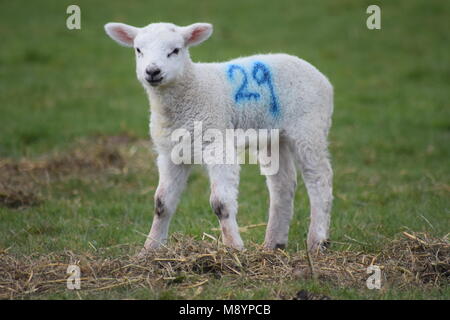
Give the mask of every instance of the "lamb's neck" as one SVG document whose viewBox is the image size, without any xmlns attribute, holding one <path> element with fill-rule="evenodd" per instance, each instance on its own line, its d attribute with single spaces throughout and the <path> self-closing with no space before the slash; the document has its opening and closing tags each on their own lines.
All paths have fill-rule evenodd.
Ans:
<svg viewBox="0 0 450 320">
<path fill-rule="evenodd" d="M 169 84 L 159 87 L 149 88 L 148 91 L 151 107 L 151 111 L 160 113 L 161 115 L 170 116 L 170 114 L 183 112 L 183 107 L 189 103 L 191 92 L 195 91 L 198 81 L 195 65 L 196 64 L 191 61 L 185 65 L 183 72 L 174 83 Z"/>
</svg>

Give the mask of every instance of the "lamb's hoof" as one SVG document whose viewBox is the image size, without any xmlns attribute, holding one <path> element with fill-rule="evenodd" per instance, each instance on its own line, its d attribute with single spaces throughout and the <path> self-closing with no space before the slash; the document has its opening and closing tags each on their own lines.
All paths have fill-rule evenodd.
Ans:
<svg viewBox="0 0 450 320">
<path fill-rule="evenodd" d="M 245 251 L 245 249 L 244 245 L 235 245 L 237 244 L 232 245 L 226 244 L 224 243 L 225 246 L 233 250 L 239 251 L 243 252 L 241 251 Z"/>
<path fill-rule="evenodd" d="M 264 243 L 263 246 L 266 250 L 270 250 L 275 251 L 278 249 L 283 250 L 285 250 L 287 245 L 284 243 L 278 243 L 272 244 Z"/>
<path fill-rule="evenodd" d="M 224 246 L 231 248 L 238 251 L 244 251 L 245 249 L 244 243 L 240 239 L 238 240 L 234 240 L 226 239 L 222 242 Z"/>
<path fill-rule="evenodd" d="M 318 241 L 308 241 L 308 251 L 313 254 L 323 253 L 324 252 L 329 248 L 331 244 L 329 239 L 324 239 L 326 240 Z"/>
<path fill-rule="evenodd" d="M 141 260 L 147 258 L 150 254 L 151 252 L 152 251 L 144 248 L 142 249 L 141 249 L 139 253 L 135 256 L 136 259 Z"/>
<path fill-rule="evenodd" d="M 154 246 L 156 247 L 143 247 L 140 251 L 135 257 L 136 259 L 141 260 L 141 259 L 145 259 L 153 254 L 161 247 L 158 246 Z"/>
</svg>

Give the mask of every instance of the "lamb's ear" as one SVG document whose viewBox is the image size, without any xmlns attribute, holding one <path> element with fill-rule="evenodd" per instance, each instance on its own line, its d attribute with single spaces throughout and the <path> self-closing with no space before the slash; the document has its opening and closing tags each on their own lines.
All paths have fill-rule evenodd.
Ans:
<svg viewBox="0 0 450 320">
<path fill-rule="evenodd" d="M 185 40 L 185 45 L 188 47 L 197 45 L 208 39 L 211 35 L 213 31 L 213 27 L 211 24 L 205 23 L 197 23 L 184 27 L 182 27 L 182 33 Z"/>
<path fill-rule="evenodd" d="M 135 38 L 140 28 L 138 28 L 128 25 L 121 23 L 107 23 L 104 27 L 107 34 L 114 40 L 123 46 L 132 47 L 134 42 L 134 38 Z"/>
</svg>

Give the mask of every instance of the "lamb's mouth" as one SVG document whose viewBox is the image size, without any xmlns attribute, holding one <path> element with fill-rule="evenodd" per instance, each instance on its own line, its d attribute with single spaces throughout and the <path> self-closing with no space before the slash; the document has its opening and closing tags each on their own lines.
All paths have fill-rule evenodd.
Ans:
<svg viewBox="0 0 450 320">
<path fill-rule="evenodd" d="M 145 77 L 146 81 L 152 86 L 157 86 L 162 82 L 163 78 L 164 77 L 157 78 Z"/>
</svg>

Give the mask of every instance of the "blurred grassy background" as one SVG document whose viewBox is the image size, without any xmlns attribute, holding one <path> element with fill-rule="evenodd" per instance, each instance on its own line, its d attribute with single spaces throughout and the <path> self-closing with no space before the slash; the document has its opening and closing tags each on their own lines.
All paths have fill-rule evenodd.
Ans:
<svg viewBox="0 0 450 320">
<path fill-rule="evenodd" d="M 133 50 L 119 47 L 104 34 L 103 26 L 106 22 L 115 21 L 141 26 L 152 22 L 169 21 L 181 25 L 202 21 L 213 23 L 216 30 L 210 40 L 190 51 L 193 61 L 220 61 L 256 53 L 284 52 L 296 55 L 310 62 L 329 77 L 335 88 L 335 111 L 330 139 L 335 175 L 335 199 L 332 221 L 332 240 L 371 251 L 383 245 L 383 241 L 406 229 L 429 232 L 439 237 L 449 232 L 449 166 L 450 108 L 449 104 L 450 60 L 449 22 L 450 6 L 449 1 L 376 1 L 382 10 L 382 29 L 371 31 L 366 28 L 366 8 L 372 1 L 345 0 L 341 1 L 263 1 L 259 0 L 239 1 L 75 1 L 81 8 L 82 30 L 66 30 L 66 7 L 74 1 L 0 1 L 0 157 L 18 159 L 67 150 L 76 139 L 98 135 L 128 134 L 143 139 L 147 138 L 149 110 L 146 95 L 135 77 Z M 65 249 L 84 251 L 93 250 L 88 242 L 103 247 L 124 243 L 141 243 L 151 224 L 152 192 L 141 192 L 157 184 L 156 170 L 150 168 L 146 171 L 110 176 L 94 183 L 76 177 L 58 186 L 50 186 L 44 204 L 19 210 L 0 207 L 0 246 L 17 253 L 46 252 Z M 201 171 L 195 170 L 170 229 L 197 236 L 219 225 L 208 204 L 208 183 Z M 242 226 L 266 221 L 268 197 L 263 178 L 255 166 L 245 166 L 242 171 L 239 222 Z M 308 223 L 308 203 L 304 188 L 301 184 L 297 193 L 295 215 L 291 228 L 289 250 L 303 249 Z M 263 241 L 264 228 L 255 228 L 243 234 L 244 241 Z M 342 297 L 358 297 L 357 293 L 338 290 L 335 294 Z M 238 297 L 259 297 L 257 292 L 239 292 Z M 399 297 L 423 297 L 423 293 L 399 293 Z M 391 291 L 382 297 L 396 297 Z"/>
</svg>

